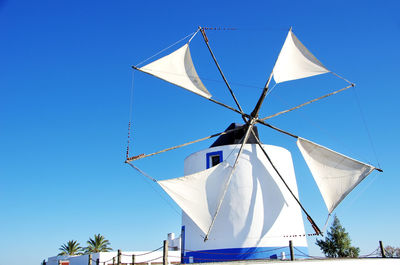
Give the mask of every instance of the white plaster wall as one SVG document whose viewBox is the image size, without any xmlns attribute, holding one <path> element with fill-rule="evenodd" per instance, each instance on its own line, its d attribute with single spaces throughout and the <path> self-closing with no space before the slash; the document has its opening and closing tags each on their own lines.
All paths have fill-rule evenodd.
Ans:
<svg viewBox="0 0 400 265">
<path fill-rule="evenodd" d="M 150 264 L 155 263 L 163 263 L 163 250 L 150 253 L 147 253 L 150 251 L 139 251 L 125 252 L 121 252 L 121 263 L 127 263 L 131 264 L 132 260 L 132 254 L 136 255 L 135 256 L 135 263 L 146 263 Z M 62 256 L 64 257 L 57 256 L 48 258 L 47 265 L 58 265 L 58 260 L 69 260 L 71 265 L 88 265 L 88 255 L 82 255 L 78 256 Z M 115 257 L 115 263 L 117 260 L 117 252 L 110 252 L 92 253 L 92 265 L 96 265 L 95 261 L 99 258 L 100 265 L 103 265 L 104 261 L 107 264 L 112 264 L 112 258 Z M 181 259 L 180 260 L 181 251 L 168 251 L 168 263 L 180 263 Z"/>
<path fill-rule="evenodd" d="M 306 236 L 286 237 L 296 235 L 305 235 L 301 209 L 287 189 L 266 158 L 257 144 L 246 144 L 232 179 L 222 207 L 211 232 L 208 241 L 204 242 L 204 234 L 190 218 L 183 212 L 182 223 L 185 227 L 185 250 L 199 250 L 229 248 L 260 247 L 273 247 L 288 246 L 289 239 L 293 241 L 294 245 L 307 247 Z M 203 150 L 186 157 L 184 165 L 184 175 L 192 174 L 206 169 L 206 154 L 210 152 L 222 151 L 224 159 L 233 165 L 238 152 L 240 145 L 224 145 Z M 263 145 L 268 154 L 292 191 L 298 198 L 298 190 L 290 151 L 280 147 L 269 145 Z"/>
<path fill-rule="evenodd" d="M 133 253 L 135 256 L 135 263 L 162 263 L 163 261 L 163 250 L 150 253 L 147 253 L 150 251 L 144 251 L 122 252 L 121 255 L 121 263 L 131 263 Z M 117 252 L 101 252 L 100 255 L 100 264 L 102 265 L 102 262 L 109 261 L 105 264 L 112 264 L 112 257 L 117 257 Z M 176 263 L 181 261 L 181 255 L 180 251 L 168 251 L 168 263 Z M 74 263 L 70 265 L 75 265 Z"/>
</svg>

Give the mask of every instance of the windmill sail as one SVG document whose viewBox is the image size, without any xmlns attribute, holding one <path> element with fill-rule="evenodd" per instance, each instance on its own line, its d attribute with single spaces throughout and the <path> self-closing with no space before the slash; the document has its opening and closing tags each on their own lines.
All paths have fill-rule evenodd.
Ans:
<svg viewBox="0 0 400 265">
<path fill-rule="evenodd" d="M 170 54 L 144 66 L 136 69 L 149 74 L 173 84 L 174 84 L 206 98 L 211 98 L 212 95 L 208 91 L 203 84 L 198 75 L 193 64 L 188 44 L 186 44 Z"/>
<path fill-rule="evenodd" d="M 303 138 L 298 137 L 297 144 L 319 188 L 328 210 L 330 214 L 344 198 L 367 176 L 375 169 L 375 167 L 358 161 L 331 150 Z"/>
<path fill-rule="evenodd" d="M 285 41 L 277 60 L 273 70 L 273 76 L 276 83 L 279 83 L 292 80 L 299 79 L 330 72 L 329 70 L 325 68 L 321 62 L 305 47 L 293 33 L 291 30 L 290 30 Z"/>
<path fill-rule="evenodd" d="M 232 168 L 227 162 L 223 162 L 215 166 L 200 172 L 182 177 L 160 181 L 158 181 L 159 184 L 164 190 L 181 208 L 206 235 L 212 222 L 213 216 L 217 209 L 217 205 L 224 188 L 224 187 Z"/>
</svg>

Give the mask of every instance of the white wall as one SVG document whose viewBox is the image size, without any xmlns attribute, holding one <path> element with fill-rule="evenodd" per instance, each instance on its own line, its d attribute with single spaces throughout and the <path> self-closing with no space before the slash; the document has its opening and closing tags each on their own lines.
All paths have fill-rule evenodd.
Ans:
<svg viewBox="0 0 400 265">
<path fill-rule="evenodd" d="M 133 253 L 135 256 L 135 263 L 163 263 L 163 250 L 157 251 L 151 253 L 147 253 L 150 251 L 144 251 L 122 252 L 121 255 L 121 263 L 131 263 Z M 105 264 L 112 264 L 112 257 L 117 257 L 117 252 L 101 252 L 100 255 L 100 264 L 103 265 L 102 262 L 108 262 Z M 181 261 L 181 255 L 180 251 L 168 251 L 168 263 L 176 263 Z M 69 265 L 75 265 L 74 263 Z"/>
<path fill-rule="evenodd" d="M 121 255 L 121 263 L 127 263 L 131 264 L 132 260 L 132 255 L 135 254 L 135 263 L 143 263 L 145 262 L 149 264 L 154 263 L 163 263 L 163 250 L 150 253 L 147 253 L 150 251 L 144 251 L 122 252 Z M 48 260 L 47 265 L 58 265 L 58 260 L 69 260 L 71 265 L 88 265 L 88 255 L 81 255 L 79 256 L 61 256 L 49 257 Z M 117 260 L 117 252 L 103 252 L 99 253 L 92 253 L 92 265 L 96 265 L 95 261 L 99 258 L 100 265 L 103 265 L 104 261 L 107 264 L 112 264 L 112 258 L 115 257 L 115 263 Z M 181 255 L 180 251 L 168 251 L 168 263 L 180 263 L 181 260 L 180 255 Z"/>
<path fill-rule="evenodd" d="M 288 246 L 288 241 L 292 240 L 295 246 L 307 247 L 304 226 L 300 207 L 289 192 L 264 155 L 257 144 L 246 144 L 233 176 L 222 207 L 211 232 L 208 241 L 204 242 L 204 234 L 190 218 L 183 212 L 182 217 L 182 223 L 185 227 L 185 249 L 194 250 L 220 249 L 225 248 L 268 247 L 279 247 Z M 207 153 L 219 151 L 223 151 L 223 160 L 227 160 L 230 165 L 234 164 L 240 145 L 224 145 L 203 150 L 186 157 L 184 165 L 184 174 L 189 175 L 206 169 L 206 159 Z M 298 197 L 298 190 L 291 155 L 286 149 L 277 146 L 263 145 L 269 155 L 294 194 Z"/>
</svg>

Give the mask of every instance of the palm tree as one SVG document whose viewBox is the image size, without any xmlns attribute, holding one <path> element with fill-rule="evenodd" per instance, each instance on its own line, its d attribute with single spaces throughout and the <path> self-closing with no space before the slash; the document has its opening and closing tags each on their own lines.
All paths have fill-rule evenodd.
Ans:
<svg viewBox="0 0 400 265">
<path fill-rule="evenodd" d="M 110 242 L 104 238 L 104 236 L 97 234 L 98 235 L 94 235 L 94 239 L 90 238 L 89 239 L 87 242 L 88 246 L 85 248 L 85 252 L 88 253 L 107 252 L 113 249 L 110 246 L 109 248 Z"/>
<path fill-rule="evenodd" d="M 79 243 L 78 244 L 76 240 L 71 240 L 64 244 L 58 249 L 61 251 L 63 251 L 58 254 L 59 256 L 63 256 L 70 255 L 68 256 L 77 255 L 83 254 L 80 252 L 83 250 Z"/>
</svg>

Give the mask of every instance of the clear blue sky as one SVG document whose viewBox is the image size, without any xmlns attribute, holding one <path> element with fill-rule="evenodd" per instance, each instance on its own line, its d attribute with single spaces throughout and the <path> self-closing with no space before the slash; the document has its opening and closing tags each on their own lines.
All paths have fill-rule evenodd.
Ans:
<svg viewBox="0 0 400 265">
<path fill-rule="evenodd" d="M 300 110 L 275 119 L 271 123 L 346 154 L 382 167 L 385 173 L 372 173 L 335 211 L 363 255 L 373 251 L 380 240 L 399 247 L 399 210 L 398 137 L 400 133 L 398 101 L 400 96 L 398 79 L 400 67 L 400 3 L 396 1 L 102 1 L 1 1 L 0 7 L 0 265 L 39 264 L 43 259 L 57 254 L 60 245 L 73 238 L 83 245 L 90 236 L 100 233 L 110 240 L 114 249 L 130 250 L 153 249 L 159 247 L 168 232 L 179 233 L 180 217 L 159 189 L 124 164 L 132 73 L 130 66 L 139 62 L 195 30 L 199 25 L 238 27 L 237 31 L 208 33 L 213 48 L 244 109 L 248 112 L 252 109 L 269 74 L 290 26 L 307 47 L 328 67 L 357 84 L 356 90 L 350 90 Z M 134 85 L 133 126 L 133 154 L 146 153 L 224 130 L 232 122 L 240 122 L 240 117 L 199 97 L 136 72 Z M 328 75 L 308 80 L 287 83 L 277 87 L 265 102 L 261 115 L 267 115 L 342 87 L 346 84 Z M 327 212 L 310 174 L 292 140 L 264 128 L 259 128 L 264 143 L 281 145 L 292 151 L 302 201 L 319 224 L 323 225 Z M 210 146 L 209 141 L 137 163 L 146 171 L 159 179 L 182 176 L 183 159 L 192 152 Z M 192 55 L 200 75 L 211 92 L 222 101 L 234 105 L 222 83 L 213 81 L 218 77 L 201 39 L 199 35 L 193 40 Z M 311 254 L 319 254 L 312 237 L 309 242 Z M 371 147 L 368 130 L 375 148 Z"/>
</svg>

